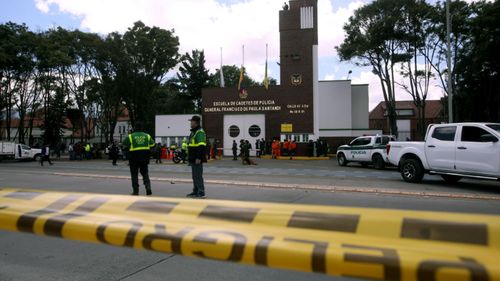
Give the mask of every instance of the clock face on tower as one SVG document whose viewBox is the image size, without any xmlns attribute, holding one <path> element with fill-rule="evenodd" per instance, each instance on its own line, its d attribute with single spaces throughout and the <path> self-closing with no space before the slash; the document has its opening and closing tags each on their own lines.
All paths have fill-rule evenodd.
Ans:
<svg viewBox="0 0 500 281">
<path fill-rule="evenodd" d="M 290 77 L 291 85 L 296 86 L 298 86 L 302 84 L 302 75 L 300 74 L 292 74 Z"/>
</svg>

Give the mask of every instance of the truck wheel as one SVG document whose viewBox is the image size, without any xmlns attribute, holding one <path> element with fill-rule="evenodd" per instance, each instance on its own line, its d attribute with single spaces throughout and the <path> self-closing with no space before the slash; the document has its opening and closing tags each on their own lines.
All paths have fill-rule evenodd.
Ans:
<svg viewBox="0 0 500 281">
<path fill-rule="evenodd" d="M 424 169 L 420 161 L 416 159 L 405 159 L 401 164 L 401 173 L 402 177 L 406 182 L 413 183 L 417 183 L 421 182 L 424 176 Z"/>
<path fill-rule="evenodd" d="M 373 165 L 377 170 L 381 170 L 385 169 L 385 162 L 381 155 L 379 154 L 375 154 L 372 158 Z"/>
<path fill-rule="evenodd" d="M 42 155 L 38 154 L 34 156 L 34 160 L 38 162 L 41 160 L 41 156 Z"/>
<path fill-rule="evenodd" d="M 456 183 L 462 179 L 463 178 L 459 176 L 449 175 L 441 175 L 442 178 L 448 183 Z"/>
<path fill-rule="evenodd" d="M 337 158 L 339 166 L 345 166 L 349 163 L 348 162 L 344 154 L 342 153 L 341 153 L 337 155 Z"/>
</svg>

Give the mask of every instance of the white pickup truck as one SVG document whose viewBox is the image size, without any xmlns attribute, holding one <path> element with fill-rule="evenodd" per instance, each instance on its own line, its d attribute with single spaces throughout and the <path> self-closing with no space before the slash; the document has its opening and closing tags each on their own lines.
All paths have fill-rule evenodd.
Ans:
<svg viewBox="0 0 500 281">
<path fill-rule="evenodd" d="M 35 149 L 23 144 L 18 144 L 11 142 L 0 142 L 0 159 L 11 158 L 21 160 L 40 160 L 41 154 L 41 149 Z"/>
<path fill-rule="evenodd" d="M 403 179 L 407 182 L 417 183 L 422 181 L 425 173 L 441 175 L 444 180 L 451 183 L 458 182 L 461 178 L 465 177 L 494 180 L 500 180 L 500 124 L 490 123 L 454 123 L 450 124 L 429 125 L 424 142 L 390 142 L 387 147 L 389 162 L 398 166 Z"/>
</svg>

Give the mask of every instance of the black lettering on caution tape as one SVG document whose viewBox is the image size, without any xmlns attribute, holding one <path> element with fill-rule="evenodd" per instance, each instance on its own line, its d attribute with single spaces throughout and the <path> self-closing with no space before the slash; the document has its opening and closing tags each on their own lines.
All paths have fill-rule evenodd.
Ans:
<svg viewBox="0 0 500 281">
<path fill-rule="evenodd" d="M 190 227 L 186 227 L 175 233 L 171 233 L 167 232 L 166 226 L 161 224 L 156 224 L 155 227 L 156 232 L 151 234 L 146 235 L 143 239 L 142 243 L 144 248 L 151 250 L 165 252 L 169 252 L 181 254 L 181 244 L 182 240 L 186 234 L 190 232 L 194 228 Z M 171 250 L 163 249 L 158 249 L 153 247 L 153 243 L 156 241 L 171 242 Z"/>
<path fill-rule="evenodd" d="M 410 218 L 404 218 L 401 233 L 401 238 L 408 238 L 424 240 L 429 240 L 450 242 L 470 244 L 487 245 L 488 243 L 488 238 L 487 225 L 480 223 L 468 223 L 444 221 L 429 220 Z"/>
<path fill-rule="evenodd" d="M 284 240 L 286 241 L 300 243 L 308 244 L 312 244 L 313 246 L 312 259 L 312 268 L 313 272 L 322 273 L 326 273 L 326 252 L 328 247 L 328 243 L 326 242 L 308 240 L 289 238 L 285 238 Z"/>
<path fill-rule="evenodd" d="M 225 235 L 234 237 L 234 241 L 232 244 L 230 253 L 226 260 L 235 262 L 240 261 L 243 255 L 245 246 L 247 239 L 243 234 L 235 232 L 229 231 L 204 231 L 194 236 L 193 242 L 204 243 L 215 245 L 217 243 L 218 239 L 212 236 Z M 195 251 L 194 254 L 200 257 L 208 257 L 203 251 Z"/>
<path fill-rule="evenodd" d="M 468 258 L 460 258 L 460 261 L 452 262 L 454 261 L 428 260 L 424 261 L 419 264 L 417 271 L 417 275 L 418 281 L 437 281 L 438 271 L 446 268 L 453 269 L 462 269 L 467 271 L 471 274 L 469 280 L 474 281 L 489 281 L 490 278 L 486 269 L 484 266 L 478 263 L 474 259 Z"/>
<path fill-rule="evenodd" d="M 246 208 L 232 207 L 213 205 L 209 205 L 200 213 L 199 218 L 217 219 L 231 221 L 250 223 L 252 222 L 257 214 L 261 210 L 257 208 Z"/>
<path fill-rule="evenodd" d="M 26 200 L 31 200 L 43 194 L 42 192 L 32 191 L 15 191 L 13 192 L 8 194 L 3 197 L 10 198 Z"/>
<path fill-rule="evenodd" d="M 128 207 L 127 210 L 132 211 L 136 211 L 152 213 L 167 214 L 171 212 L 178 204 L 178 203 L 173 202 L 155 201 L 151 201 L 141 200 L 135 202 Z"/>
<path fill-rule="evenodd" d="M 77 207 L 74 211 L 68 213 L 55 216 L 48 219 L 44 225 L 44 233 L 51 236 L 62 237 L 62 231 L 65 224 L 68 220 L 78 217 L 81 217 L 93 212 L 102 205 L 110 199 L 102 197 L 97 197 L 88 200 L 81 205 Z"/>
<path fill-rule="evenodd" d="M 96 233 L 96 236 L 99 241 L 106 244 L 112 244 L 106 238 L 105 233 L 107 228 L 113 225 L 118 224 L 130 224 L 131 226 L 130 230 L 127 233 L 123 244 L 117 246 L 133 247 L 134 245 L 135 238 L 138 232 L 142 226 L 143 225 L 141 222 L 135 221 L 122 220 L 120 221 L 114 221 L 106 222 L 98 226 Z"/>
<path fill-rule="evenodd" d="M 31 212 L 21 215 L 17 221 L 16 225 L 18 230 L 22 232 L 27 232 L 34 233 L 34 225 L 37 218 L 41 216 L 58 212 L 77 200 L 83 196 L 81 195 L 71 194 L 59 199 L 52 203 L 48 206 L 46 208 Z"/>
<path fill-rule="evenodd" d="M 343 244 L 342 247 L 346 248 L 378 251 L 382 253 L 382 256 L 370 255 L 355 253 L 344 253 L 344 260 L 348 262 L 360 263 L 379 264 L 383 266 L 384 270 L 384 275 L 382 280 L 393 281 L 397 281 L 401 280 L 401 275 L 400 260 L 396 250 L 392 249 L 375 247 L 371 247 L 348 244 Z M 344 276 L 361 278 L 364 276 L 358 276 L 350 274 Z"/>
<path fill-rule="evenodd" d="M 257 242 L 255 250 L 254 260 L 256 264 L 263 265 L 268 265 L 268 256 L 267 256 L 270 243 L 272 242 L 274 238 L 270 236 L 265 236 Z"/>
<path fill-rule="evenodd" d="M 299 211 L 295 211 L 290 219 L 288 223 L 288 227 L 311 229 L 330 231 L 347 232 L 351 233 L 355 233 L 359 222 L 359 215 L 344 214 L 324 213 L 307 212 Z"/>
</svg>

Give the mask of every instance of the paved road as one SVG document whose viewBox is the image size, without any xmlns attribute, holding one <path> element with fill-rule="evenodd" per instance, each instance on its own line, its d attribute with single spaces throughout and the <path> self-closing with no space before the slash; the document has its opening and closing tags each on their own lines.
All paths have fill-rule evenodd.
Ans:
<svg viewBox="0 0 500 281">
<path fill-rule="evenodd" d="M 466 179 L 456 184 L 447 184 L 438 176 L 426 176 L 423 184 L 408 184 L 402 181 L 400 175 L 394 167 L 383 171 L 379 171 L 372 168 L 364 168 L 356 164 L 351 164 L 347 167 L 339 167 L 335 160 L 325 161 L 297 161 L 271 160 L 261 159 L 257 160 L 258 166 L 242 166 L 239 161 L 232 161 L 228 159 L 220 161 L 214 161 L 205 166 L 206 179 L 214 179 L 248 181 L 255 182 L 267 182 L 290 184 L 312 184 L 331 186 L 392 189 L 408 191 L 417 191 L 485 195 L 483 194 L 500 196 L 500 182 L 470 180 Z M 15 172 L 29 168 L 35 173 L 53 173 L 58 172 L 107 175 L 128 175 L 128 168 L 124 162 L 120 162 L 118 166 L 114 167 L 107 161 L 72 161 L 68 162 L 58 162 L 55 166 L 40 168 L 33 162 L 0 162 L 0 169 Z M 177 165 L 167 162 L 169 164 L 157 165 L 150 165 L 151 176 L 162 177 L 190 178 L 190 168 L 186 165 Z"/>
<path fill-rule="evenodd" d="M 334 279 L 320 275 L 286 271 L 177 256 L 99 245 L 88 244 L 46 237 L 31 236 L 27 234 L 0 232 L 0 281 L 22 280 L 215 280 L 349 280 L 342 278 Z M 500 214 L 500 204 L 496 201 L 377 195 L 377 194 L 324 192 L 301 190 L 271 189 L 233 186 L 207 185 L 209 198 L 234 200 L 350 206 L 475 213 L 492 214 Z M 0 186 L 113 194 L 127 194 L 130 190 L 129 180 L 116 179 L 86 178 L 54 175 L 53 171 L 82 171 L 86 173 L 125 174 L 127 166 L 110 167 L 106 162 L 97 162 L 71 163 L 59 162 L 54 166 L 41 168 L 32 163 L 5 162 L 0 164 Z M 182 197 L 191 190 L 189 184 L 171 184 L 167 182 L 153 182 L 155 196 Z M 216 169 L 258 169 L 274 163 L 263 162 L 257 167 L 230 167 L 233 163 L 228 161 L 209 165 L 209 176 L 214 178 L 225 176 Z M 327 170 L 330 162 L 320 163 L 284 163 L 282 169 L 310 170 L 321 169 Z M 173 169 L 187 169 L 181 166 L 164 165 L 151 167 L 155 174 L 171 173 Z M 372 182 L 383 184 L 389 182 L 381 179 L 356 180 L 357 184 Z M 497 187 L 497 183 L 479 183 L 493 189 Z M 251 173 L 252 178 L 274 178 Z M 229 174 L 233 178 L 241 178 L 238 174 Z M 315 181 L 316 177 L 308 177 L 308 182 Z M 365 169 L 352 168 L 352 171 L 365 171 Z M 439 184 L 431 182 L 424 185 L 434 186 Z M 300 176 L 294 176 L 292 180 L 296 180 Z"/>
</svg>

